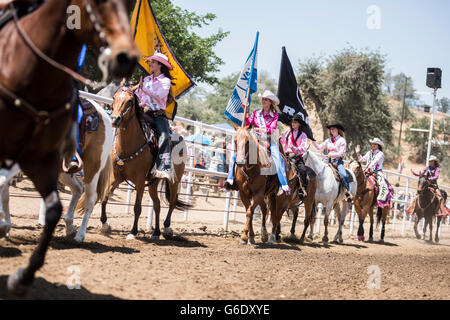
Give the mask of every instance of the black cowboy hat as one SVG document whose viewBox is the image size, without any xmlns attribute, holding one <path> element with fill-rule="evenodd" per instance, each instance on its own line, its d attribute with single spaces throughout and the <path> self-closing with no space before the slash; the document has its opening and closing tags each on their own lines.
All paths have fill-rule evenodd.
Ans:
<svg viewBox="0 0 450 320">
<path fill-rule="evenodd" d="M 325 126 L 328 128 L 326 129 L 329 129 L 333 127 L 334 127 L 345 132 L 345 131 L 344 127 L 340 124 L 339 123 L 335 123 L 333 124 Z"/>
<path fill-rule="evenodd" d="M 299 114 L 295 114 L 292 119 L 291 121 L 296 121 L 300 123 L 301 125 L 305 126 L 307 125 L 305 121 L 304 121 L 302 116 Z"/>
</svg>

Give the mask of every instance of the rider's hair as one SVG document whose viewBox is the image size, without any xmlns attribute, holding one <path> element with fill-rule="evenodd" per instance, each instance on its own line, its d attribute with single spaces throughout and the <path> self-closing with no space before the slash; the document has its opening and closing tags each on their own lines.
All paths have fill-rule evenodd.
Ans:
<svg viewBox="0 0 450 320">
<path fill-rule="evenodd" d="M 345 135 L 343 131 L 339 129 L 338 128 L 338 133 L 341 137 L 345 138 Z M 331 128 L 329 128 L 328 131 L 329 137 L 332 138 L 333 136 L 331 132 Z"/>
<path fill-rule="evenodd" d="M 435 160 L 432 160 L 435 164 L 436 167 L 440 167 L 440 165 L 439 161 Z"/>
<path fill-rule="evenodd" d="M 303 124 L 299 122 L 300 124 L 299 129 L 299 133 L 295 139 L 295 142 L 297 142 L 297 141 L 301 135 L 302 132 L 304 132 L 304 126 Z M 293 121 L 298 122 L 297 120 L 292 120 L 290 128 L 290 131 L 287 136 L 286 139 L 290 139 L 288 138 L 293 134 L 293 130 L 292 123 L 295 122 Z"/>
</svg>

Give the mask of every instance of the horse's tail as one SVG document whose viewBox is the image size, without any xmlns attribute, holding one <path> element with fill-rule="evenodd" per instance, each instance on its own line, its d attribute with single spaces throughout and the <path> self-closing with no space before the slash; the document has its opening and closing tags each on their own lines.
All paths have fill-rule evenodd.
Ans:
<svg viewBox="0 0 450 320">
<path fill-rule="evenodd" d="M 111 157 L 108 156 L 106 163 L 104 167 L 101 171 L 99 177 L 96 188 L 97 198 L 96 203 L 103 202 L 111 186 L 111 176 L 113 171 L 113 167 Z M 76 209 L 80 214 L 84 214 L 85 206 L 86 194 L 84 191 L 78 202 Z"/>
<path fill-rule="evenodd" d="M 179 210 L 183 210 L 192 208 L 192 205 L 180 200 L 177 194 L 177 197 L 175 203 L 175 208 Z M 165 196 L 170 206 L 170 188 L 168 179 L 165 179 Z"/>
<path fill-rule="evenodd" d="M 382 208 L 378 207 L 377 208 L 377 215 L 376 228 L 378 228 L 378 226 L 381 220 L 382 216 Z"/>
</svg>

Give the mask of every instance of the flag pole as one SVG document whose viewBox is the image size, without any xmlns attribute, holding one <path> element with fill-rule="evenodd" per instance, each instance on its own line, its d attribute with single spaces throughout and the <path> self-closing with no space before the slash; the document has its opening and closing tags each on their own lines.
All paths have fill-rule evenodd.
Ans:
<svg viewBox="0 0 450 320">
<path fill-rule="evenodd" d="M 249 98 L 250 88 L 249 86 L 247 89 L 246 100 L 246 102 L 244 106 L 244 117 L 242 122 L 241 127 L 244 127 L 245 126 L 245 122 L 247 111 Z"/>
</svg>

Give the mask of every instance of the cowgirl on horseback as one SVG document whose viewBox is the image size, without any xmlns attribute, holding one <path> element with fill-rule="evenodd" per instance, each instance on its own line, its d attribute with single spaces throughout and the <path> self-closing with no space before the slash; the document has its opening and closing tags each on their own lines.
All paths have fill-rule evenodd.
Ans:
<svg viewBox="0 0 450 320">
<path fill-rule="evenodd" d="M 173 174 L 171 166 L 170 134 L 168 120 L 165 113 L 166 105 L 170 89 L 172 77 L 168 71 L 173 69 L 169 61 L 167 56 L 159 52 L 155 52 L 154 56 L 144 57 L 149 66 L 152 74 L 144 78 L 142 83 L 135 92 L 139 100 L 139 105 L 142 107 L 145 114 L 153 118 L 154 122 L 154 126 L 159 137 L 158 144 L 158 155 L 156 161 L 156 169 L 153 175 L 158 178 L 164 178 L 173 179 Z"/>
<path fill-rule="evenodd" d="M 434 190 L 431 190 L 435 193 L 436 197 L 439 201 L 440 205 L 439 209 L 440 213 L 439 215 L 445 215 L 446 213 L 444 204 L 444 200 L 441 192 L 439 189 L 437 181 L 439 177 L 440 173 L 440 164 L 438 158 L 432 155 L 429 160 L 429 165 L 422 170 L 421 172 L 417 173 L 411 169 L 411 173 L 416 176 L 420 176 L 427 175 L 430 182 L 430 187 Z M 410 206 L 406 210 L 407 213 L 412 214 L 414 211 L 418 197 L 417 193 L 415 197 Z"/>
<path fill-rule="evenodd" d="M 358 144 L 355 150 L 359 162 L 366 162 L 365 174 L 374 176 L 377 181 L 379 187 L 378 198 L 377 196 L 378 203 L 381 207 L 385 203 L 390 191 L 390 186 L 386 182 L 382 172 L 384 159 L 384 154 L 383 152 L 384 144 L 379 138 L 375 138 L 372 140 L 368 140 L 371 144 L 371 150 L 367 152 L 364 156 L 360 155 L 361 148 Z"/>
<path fill-rule="evenodd" d="M 319 144 L 314 141 L 313 140 L 313 144 L 317 150 L 323 151 L 327 150 L 327 157 L 326 161 L 333 164 L 334 167 L 337 167 L 338 172 L 342 179 L 346 190 L 345 195 L 347 201 L 350 202 L 352 201 L 352 197 L 350 193 L 349 182 L 348 176 L 344 166 L 343 159 L 345 155 L 347 145 L 346 141 L 344 137 L 344 133 L 345 129 L 341 124 L 335 123 L 336 124 L 328 125 L 327 127 L 330 138 Z"/>
<path fill-rule="evenodd" d="M 279 150 L 279 146 L 273 141 L 277 141 L 277 139 L 271 139 L 271 135 L 278 135 L 277 125 L 278 119 L 278 114 L 280 111 L 278 107 L 279 101 L 278 97 L 274 95 L 271 91 L 266 90 L 261 97 L 262 107 L 261 109 L 254 110 L 250 118 L 246 117 L 245 120 L 245 125 L 248 126 L 252 125 L 256 130 L 256 135 L 267 134 L 267 147 L 270 148 L 270 151 L 275 163 L 278 178 L 281 185 L 281 190 L 287 194 L 290 194 L 290 190 L 287 181 L 285 166 Z M 230 162 L 227 181 L 225 182 L 224 186 L 227 190 L 231 190 L 234 180 L 236 157 L 236 153 L 234 153 Z"/>
<path fill-rule="evenodd" d="M 301 182 L 301 187 L 299 190 L 299 195 L 300 201 L 306 197 L 307 183 L 306 171 L 306 167 L 302 158 L 303 153 L 307 150 L 307 136 L 304 129 L 307 125 L 303 119 L 298 113 L 293 117 L 290 130 L 285 132 L 282 137 L 280 142 L 283 147 L 284 153 L 289 157 L 293 159 L 295 163 L 300 174 Z"/>
</svg>

